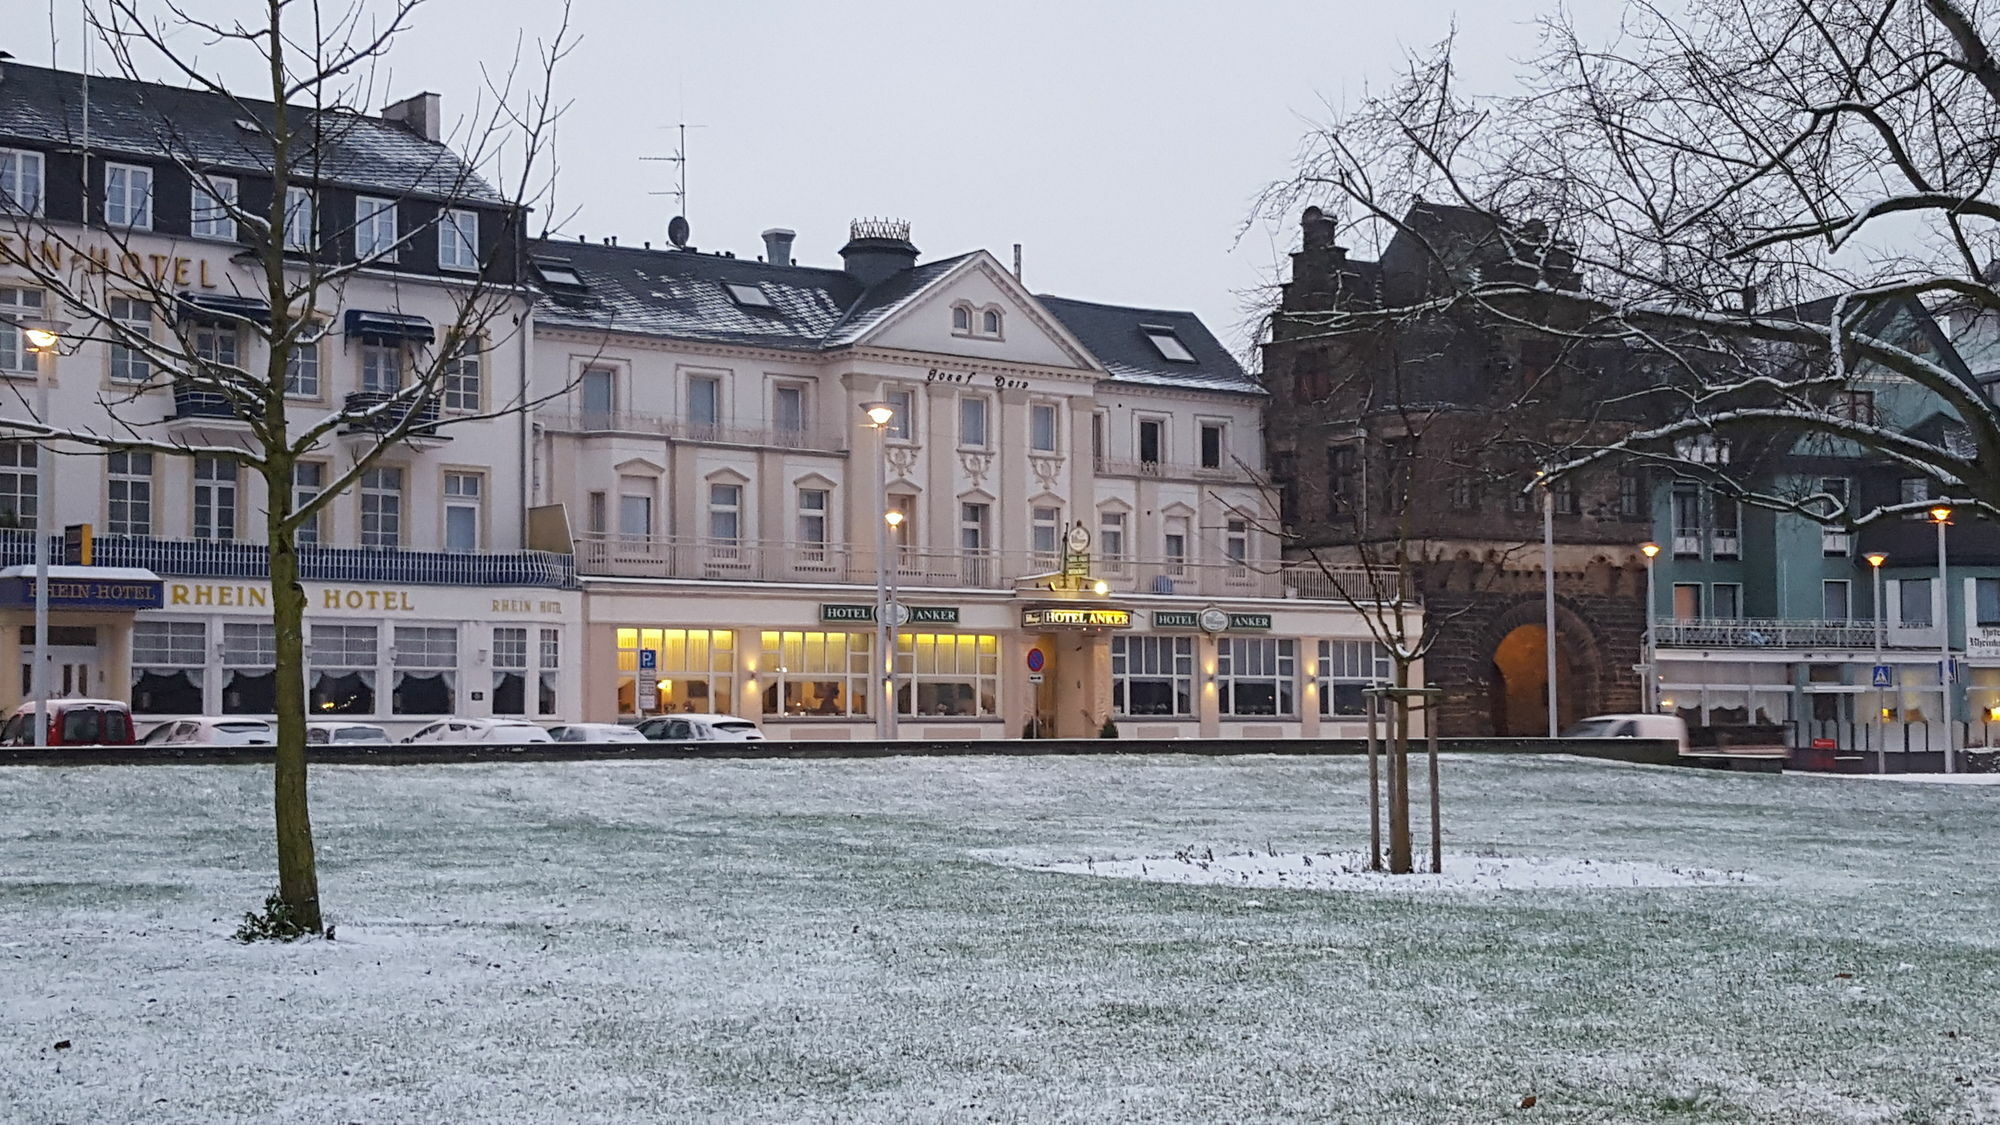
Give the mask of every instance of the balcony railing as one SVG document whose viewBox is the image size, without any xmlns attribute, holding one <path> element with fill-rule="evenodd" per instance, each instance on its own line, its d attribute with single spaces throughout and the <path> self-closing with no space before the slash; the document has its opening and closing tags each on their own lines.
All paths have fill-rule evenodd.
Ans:
<svg viewBox="0 0 2000 1125">
<path fill-rule="evenodd" d="M 392 394 L 380 392 L 353 392 L 345 396 L 343 411 L 351 415 L 373 410 L 377 411 L 367 417 L 350 419 L 343 427 L 344 432 L 385 432 L 401 424 L 414 410 L 415 419 L 408 433 L 417 436 L 443 438 L 448 436 L 435 431 L 442 413 L 440 402 L 434 395 L 417 402 L 391 403 Z"/>
<path fill-rule="evenodd" d="M 874 553 L 839 543 L 588 534 L 577 539 L 577 570 L 585 575 L 751 582 L 835 584 L 872 587 L 876 580 Z M 1331 567 L 1331 574 L 1316 567 L 1257 562 L 1243 563 L 1099 558 L 1093 562 L 1092 577 L 1106 580 L 1113 593 L 1339 600 L 1351 594 L 1359 601 L 1371 600 L 1373 589 L 1360 567 Z M 1025 578 L 1058 572 L 1061 563 L 1055 555 L 906 548 L 895 552 L 894 578 L 900 589 L 963 588 L 1012 591 Z M 1384 593 L 1394 588 L 1393 580 L 1383 586 Z"/>
<path fill-rule="evenodd" d="M 1702 618 L 1658 622 L 1660 648 L 1813 649 L 1866 650 L 1875 646 L 1875 628 L 1870 622 L 1794 619 L 1730 619 Z M 1887 630 L 1887 645 L 1899 648 L 1897 630 Z"/>
<path fill-rule="evenodd" d="M 174 384 L 175 419 L 237 419 L 238 415 L 227 396 L 192 380 L 178 378 Z"/>
<path fill-rule="evenodd" d="M 576 587 L 574 560 L 568 555 L 538 551 L 471 553 L 350 548 L 308 544 L 297 547 L 302 579 L 313 581 L 428 585 L 527 586 L 569 589 Z M 176 540 L 115 536 L 94 537 L 94 565 L 145 568 L 163 576 L 211 578 L 258 579 L 268 577 L 268 551 L 263 543 L 202 540 Z M 0 565 L 26 565 L 34 563 L 33 531 L 0 530 Z M 62 561 L 62 537 L 51 536 L 50 559 Z"/>
<path fill-rule="evenodd" d="M 1149 460 L 1123 460 L 1096 456 L 1093 460 L 1094 471 L 1101 476 L 1228 482 L 1250 482 L 1255 478 L 1241 466 L 1232 463 L 1214 467 L 1207 467 L 1190 463 Z"/>
<path fill-rule="evenodd" d="M 746 427 L 701 423 L 678 417 L 637 412 L 545 409 L 536 412 L 536 421 L 549 431 L 580 434 L 633 433 L 662 436 L 683 442 L 836 452 L 847 450 L 846 436 L 836 431 L 808 428 Z"/>
</svg>

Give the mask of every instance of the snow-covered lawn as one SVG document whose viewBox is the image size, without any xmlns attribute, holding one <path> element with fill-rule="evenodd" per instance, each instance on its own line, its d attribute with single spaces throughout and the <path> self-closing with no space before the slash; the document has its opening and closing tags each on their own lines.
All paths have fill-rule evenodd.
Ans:
<svg viewBox="0 0 2000 1125">
<path fill-rule="evenodd" d="M 1353 872 L 1299 890 L 1262 877 L 1204 883 L 1153 880 L 1155 857 L 1329 871 L 1366 846 L 1361 763 L 1353 759 L 1021 758 L 323 767 L 314 776 L 324 885 L 338 941 L 246 948 L 227 936 L 268 888 L 267 772 L 257 767 L 0 768 L 0 1122 L 979 1122 L 2000 1121 L 2000 791 L 1956 786 L 1891 785 L 1480 755 L 1445 760 L 1446 845 L 1458 864 L 1409 894 Z"/>
</svg>

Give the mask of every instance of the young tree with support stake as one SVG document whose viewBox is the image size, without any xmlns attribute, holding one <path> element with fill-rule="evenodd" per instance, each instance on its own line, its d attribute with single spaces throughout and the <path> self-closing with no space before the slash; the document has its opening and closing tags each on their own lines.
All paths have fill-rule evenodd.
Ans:
<svg viewBox="0 0 2000 1125">
<path fill-rule="evenodd" d="M 299 535 L 387 454 L 448 426 L 519 414 L 561 387 L 486 395 L 479 365 L 495 348 L 517 346 L 526 321 L 521 248 L 529 206 L 547 194 L 550 173 L 541 166 L 558 114 L 552 77 L 570 42 L 565 8 L 550 39 L 487 76 L 483 102 L 448 138 L 434 119 L 410 138 L 370 116 L 372 73 L 423 1 L 325 6 L 300 0 L 267 0 L 255 22 L 216 22 L 173 3 L 107 0 L 86 10 L 90 30 L 111 60 L 111 82 L 167 78 L 181 88 L 147 86 L 150 151 L 106 152 L 103 111 L 93 138 L 86 77 L 75 101 L 34 107 L 62 118 L 68 152 L 82 153 L 71 180 L 19 163 L 0 185 L 0 273 L 43 295 L 39 310 L 0 309 L 17 326 L 55 333 L 59 354 L 91 342 L 108 345 L 120 377 L 98 392 L 92 418 L 48 417 L 19 389 L 0 404 L 0 434 L 32 438 L 45 453 L 190 458 L 262 479 L 275 672 L 274 814 L 279 883 L 258 931 L 284 937 L 325 932 L 307 791 L 305 651 Z M 156 180 L 190 184 L 192 234 L 238 245 L 227 280 L 195 296 L 151 229 Z M 303 405 L 290 395 L 322 340 L 341 330 L 406 332 L 363 377 L 376 382 L 330 406 Z M 362 290 L 391 293 L 434 312 L 417 335 L 409 317 L 386 313 L 387 327 L 342 323 L 339 312 Z M 228 88 L 211 61 L 249 55 L 265 77 L 254 98 Z M 350 462 L 303 490 L 297 469 L 347 433 Z M 330 189 L 359 190 L 351 220 L 319 205 Z M 55 218 L 62 193 L 90 201 L 82 222 Z M 411 271 L 418 248 L 436 252 L 437 273 Z M 192 118 L 221 112 L 233 120 L 221 134 Z"/>
</svg>

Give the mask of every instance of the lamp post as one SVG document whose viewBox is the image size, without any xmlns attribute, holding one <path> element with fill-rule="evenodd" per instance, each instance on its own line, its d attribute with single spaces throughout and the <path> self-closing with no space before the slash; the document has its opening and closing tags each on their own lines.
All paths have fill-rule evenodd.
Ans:
<svg viewBox="0 0 2000 1125">
<path fill-rule="evenodd" d="M 48 713 L 50 664 L 48 648 L 49 614 L 48 593 L 50 560 L 48 520 L 51 506 L 52 466 L 41 462 L 46 445 L 37 445 L 36 506 L 34 525 L 35 591 L 33 613 L 34 643 L 30 677 L 34 706 L 34 747 L 46 747 L 48 740 Z M 48 373 L 41 369 L 54 358 L 60 339 L 59 329 L 49 324 L 22 325 L 22 333 L 29 350 L 43 357 L 37 364 L 36 417 L 46 423 L 49 413 Z"/>
<path fill-rule="evenodd" d="M 889 703 L 884 711 L 890 738 L 899 737 L 898 730 L 899 718 L 896 707 L 895 662 L 899 645 L 899 629 L 903 622 L 897 583 L 900 558 L 895 539 L 905 519 L 905 514 L 897 509 L 884 512 L 884 523 L 888 530 L 890 561 L 888 568 L 888 623 L 887 630 L 888 640 L 885 663 L 885 695 Z"/>
<path fill-rule="evenodd" d="M 890 649 L 888 582 L 888 550 L 886 441 L 889 427 L 895 418 L 895 408 L 887 402 L 872 401 L 860 404 L 867 426 L 875 431 L 876 491 L 880 509 L 875 531 L 876 596 L 874 608 L 876 643 L 875 675 L 871 677 L 875 700 L 875 726 L 878 739 L 893 737 L 893 714 L 895 699 L 888 693 L 893 667 L 894 653 Z"/>
<path fill-rule="evenodd" d="M 1938 505 L 1928 512 L 1936 526 L 1936 550 L 1940 589 L 1938 613 L 1940 638 L 1940 680 L 1941 710 L 1944 726 L 1944 760 L 1946 773 L 1956 773 L 1955 751 L 1952 726 L 1950 608 L 1946 547 L 1946 531 L 1953 511 L 1949 506 Z"/>
<path fill-rule="evenodd" d="M 1871 682 L 1875 676 L 1874 668 L 1883 667 L 1884 651 L 1883 581 L 1882 568 L 1887 556 L 1880 552 L 1871 552 L 1865 556 L 1873 575 L 1872 587 L 1874 666 L 1871 670 Z M 1881 685 L 1876 685 L 1875 733 L 1879 773 L 1886 774 L 1886 701 Z"/>
<path fill-rule="evenodd" d="M 1659 678 L 1657 668 L 1657 624 L 1654 562 L 1661 549 L 1656 542 L 1648 541 L 1639 547 L 1646 560 L 1646 640 L 1645 659 L 1646 677 L 1642 699 L 1648 714 L 1658 713 L 1657 688 Z"/>
<path fill-rule="evenodd" d="M 1548 736 L 1553 739 L 1559 736 L 1559 715 L 1557 685 L 1555 567 L 1553 525 L 1553 493 L 1546 471 L 1537 471 L 1542 494 L 1544 564 L 1546 689 Z"/>
</svg>

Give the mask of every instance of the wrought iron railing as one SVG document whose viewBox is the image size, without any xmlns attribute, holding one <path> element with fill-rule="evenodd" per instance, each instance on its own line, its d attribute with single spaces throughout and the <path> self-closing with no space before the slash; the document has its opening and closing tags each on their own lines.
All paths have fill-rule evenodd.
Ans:
<svg viewBox="0 0 2000 1125">
<path fill-rule="evenodd" d="M 309 581 L 432 585 L 529 586 L 568 589 L 576 587 L 574 560 L 569 555 L 540 551 L 473 553 L 368 549 L 307 544 L 297 547 L 302 578 Z M 142 568 L 171 577 L 254 579 L 268 577 L 268 551 L 263 543 L 207 540 L 175 540 L 119 536 L 95 536 L 93 563 L 102 566 Z M 0 529 L 0 565 L 28 565 L 34 561 L 33 531 Z M 62 538 L 51 536 L 51 561 L 62 561 Z"/>
<path fill-rule="evenodd" d="M 693 421 L 679 417 L 639 412 L 542 409 L 535 414 L 536 421 L 549 431 L 582 434 L 611 433 L 636 433 L 660 436 L 684 442 L 837 452 L 848 449 L 846 435 L 828 429 L 731 426 Z"/>
<path fill-rule="evenodd" d="M 1700 618 L 1658 622 L 1658 644 L 1660 648 L 1823 649 L 1865 650 L 1874 647 L 1876 632 L 1871 623 L 1840 620 L 1776 619 L 1728 619 Z M 1898 630 L 1886 630 L 1886 645 L 1900 648 Z"/>
<path fill-rule="evenodd" d="M 448 436 L 437 432 L 436 427 L 441 417 L 441 403 L 437 397 L 428 397 L 416 402 L 392 402 L 393 394 L 381 392 L 352 392 L 345 397 L 343 411 L 350 416 L 372 411 L 364 417 L 350 417 L 342 428 L 348 432 L 383 432 L 398 426 L 414 412 L 414 421 L 408 433 L 418 436 L 433 437 Z"/>
<path fill-rule="evenodd" d="M 1102 476 L 1225 482 L 1253 482 L 1255 476 L 1242 466 L 1232 463 L 1211 467 L 1192 463 L 1152 460 L 1126 460 L 1096 456 L 1092 461 L 1096 474 Z"/>
</svg>

